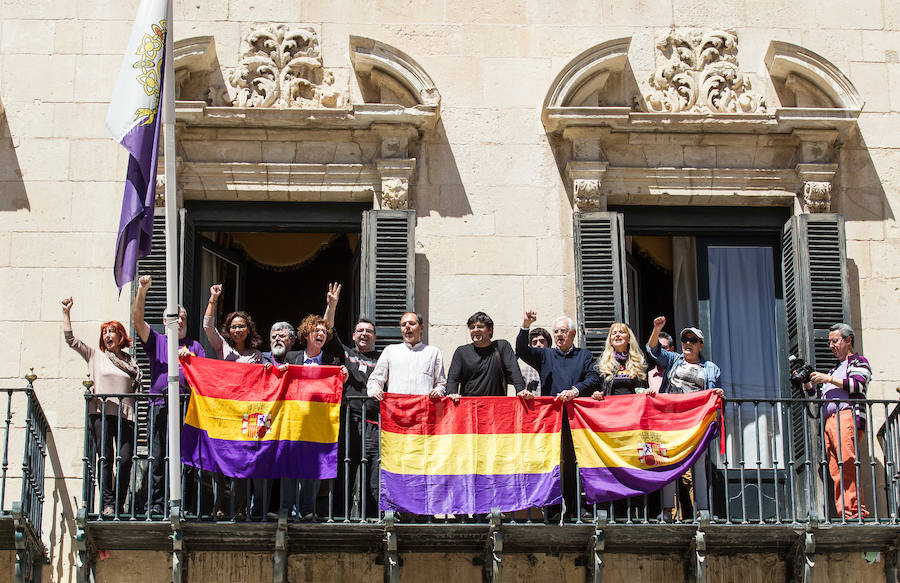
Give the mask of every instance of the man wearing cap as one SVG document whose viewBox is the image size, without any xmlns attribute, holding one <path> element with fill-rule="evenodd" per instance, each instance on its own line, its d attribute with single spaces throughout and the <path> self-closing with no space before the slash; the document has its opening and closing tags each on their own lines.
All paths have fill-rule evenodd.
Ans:
<svg viewBox="0 0 900 583">
<path fill-rule="evenodd" d="M 688 393 L 704 390 L 715 390 L 721 398 L 725 393 L 719 388 L 721 372 L 716 363 L 703 359 L 702 354 L 704 336 L 702 331 L 695 327 L 684 328 L 680 334 L 682 353 L 670 352 L 660 349 L 659 335 L 666 322 L 664 315 L 654 319 L 652 332 L 647 344 L 646 348 L 658 365 L 665 367 L 665 374 L 660 392 L 667 393 Z M 709 510 L 706 470 L 707 453 L 703 452 L 696 460 L 692 467 L 696 510 Z M 663 488 L 664 519 L 671 518 L 676 484 L 672 481 Z"/>
</svg>

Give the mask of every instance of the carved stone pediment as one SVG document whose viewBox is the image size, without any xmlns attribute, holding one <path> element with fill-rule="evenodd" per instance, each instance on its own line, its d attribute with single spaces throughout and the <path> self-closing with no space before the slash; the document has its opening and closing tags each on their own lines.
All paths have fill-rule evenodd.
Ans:
<svg viewBox="0 0 900 583">
<path fill-rule="evenodd" d="M 657 61 L 659 65 L 650 78 L 651 91 L 645 96 L 647 110 L 652 112 L 737 113 L 766 113 L 765 98 L 759 93 L 752 90 L 750 78 L 740 70 L 737 58 L 738 37 L 735 32 L 722 30 L 703 33 L 694 30 L 666 35 L 657 45 Z"/>
<path fill-rule="evenodd" d="M 279 108 L 342 108 L 348 100 L 347 91 L 339 89 L 335 86 L 333 73 L 323 67 L 317 31 L 309 27 L 296 27 L 268 24 L 251 28 L 242 41 L 242 50 L 239 64 L 229 77 L 229 81 L 234 90 L 233 105 L 240 107 Z"/>
</svg>

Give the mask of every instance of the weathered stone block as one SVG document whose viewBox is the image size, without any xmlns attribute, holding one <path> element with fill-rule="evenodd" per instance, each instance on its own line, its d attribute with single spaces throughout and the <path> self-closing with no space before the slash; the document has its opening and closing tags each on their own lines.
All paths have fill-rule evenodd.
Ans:
<svg viewBox="0 0 900 583">
<path fill-rule="evenodd" d="M 484 90 L 484 101 L 488 104 L 497 104 L 502 103 L 508 107 L 535 107 L 540 101 L 542 96 L 551 80 L 550 60 L 546 58 L 519 58 L 515 59 L 493 58 L 484 58 L 482 63 Z"/>
<path fill-rule="evenodd" d="M 42 287 L 42 272 L 38 269 L 33 269 L 12 267 L 0 269 L 0 278 L 4 282 L 0 289 L 0 305 L 4 305 L 4 312 L 8 314 L 7 318 L 14 317 L 18 320 L 34 321 L 40 319 L 40 291 Z"/>
<path fill-rule="evenodd" d="M 378 22 L 409 23 L 426 23 L 443 22 L 447 21 L 444 2 L 437 0 L 427 0 L 420 2 L 415 2 L 411 0 L 402 0 L 398 2 L 386 3 L 376 3 L 375 10 L 375 18 Z"/>
</svg>

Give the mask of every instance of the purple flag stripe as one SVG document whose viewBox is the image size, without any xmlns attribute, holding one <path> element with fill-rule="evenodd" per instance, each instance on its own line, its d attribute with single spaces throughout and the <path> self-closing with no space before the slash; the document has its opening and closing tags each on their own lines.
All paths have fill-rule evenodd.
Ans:
<svg viewBox="0 0 900 583">
<path fill-rule="evenodd" d="M 161 116 L 161 97 L 157 116 L 152 124 L 146 125 L 137 124 L 119 142 L 130 152 L 116 246 L 114 266 L 114 275 L 119 291 L 127 283 L 135 279 L 137 268 L 137 261 L 150 254 L 152 247 L 153 219 L 155 204 L 156 183 Z"/>
<path fill-rule="evenodd" d="M 322 443 L 280 440 L 236 441 L 210 438 L 206 431 L 189 425 L 182 425 L 182 463 L 206 470 L 218 472 L 230 477 L 243 478 L 274 479 L 284 477 L 300 479 L 325 479 L 336 478 L 338 443 Z"/>
<path fill-rule="evenodd" d="M 706 449 L 710 441 L 718 432 L 718 424 L 711 423 L 699 446 L 690 456 L 678 464 L 651 468 L 613 467 L 579 468 L 582 483 L 588 503 L 600 503 L 612 501 L 631 496 L 653 493 L 673 481 L 686 472 Z"/>
<path fill-rule="evenodd" d="M 559 466 L 551 472 L 543 474 L 482 475 L 478 474 L 454 475 L 397 474 L 381 469 L 381 510 L 395 510 L 425 515 L 442 514 L 476 514 L 489 513 L 493 507 L 498 507 L 503 513 L 561 503 L 561 498 Z"/>
</svg>

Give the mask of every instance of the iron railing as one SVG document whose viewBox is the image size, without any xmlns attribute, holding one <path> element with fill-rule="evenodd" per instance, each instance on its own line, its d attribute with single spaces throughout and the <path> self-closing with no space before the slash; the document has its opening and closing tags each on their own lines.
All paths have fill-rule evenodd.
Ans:
<svg viewBox="0 0 900 583">
<path fill-rule="evenodd" d="M 554 513 L 537 508 L 508 514 L 508 521 L 577 524 L 595 521 L 624 524 L 695 523 L 708 519 L 717 524 L 789 524 L 818 523 L 897 524 L 900 498 L 900 400 L 845 401 L 866 414 L 869 422 L 850 439 L 855 454 L 844 459 L 838 425 L 836 466 L 840 471 L 837 501 L 830 475 L 827 432 L 835 433 L 825 408 L 841 401 L 786 399 L 728 399 L 724 401 L 725 455 L 720 455 L 718 439 L 710 445 L 706 467 L 708 512 L 694 507 L 691 486 L 682 482 L 671 500 L 665 500 L 661 491 L 601 505 L 587 504 L 576 468 L 561 467 L 562 473 L 576 471 L 577 506 Z M 279 492 L 292 483 L 286 480 L 237 480 L 182 466 L 183 516 L 184 520 L 274 520 L 280 512 L 294 511 L 296 520 L 314 519 L 322 523 L 372 522 L 384 517 L 377 507 L 380 420 L 377 401 L 363 397 L 349 397 L 363 402 L 365 417 L 343 407 L 338 479 L 323 481 L 314 493 L 313 512 L 307 512 L 296 486 L 283 497 Z M 123 418 L 123 394 L 85 394 L 84 480 L 83 498 L 88 518 L 103 521 L 168 521 L 168 457 L 165 451 L 154 451 L 154 439 L 147 437 L 147 446 L 135 448 L 127 460 L 119 452 L 139 442 L 141 427 Z M 850 517 L 836 511 L 838 504 L 844 501 L 851 477 L 870 515 Z M 90 399 L 102 400 L 101 412 L 112 401 L 120 414 L 94 418 L 100 440 L 108 446 L 98 448 L 91 433 Z M 421 522 L 486 522 L 487 516 L 400 516 L 401 520 Z M 154 415 L 157 406 L 149 402 L 160 397 L 140 394 L 127 396 L 150 408 L 148 435 L 158 429 L 153 424 L 165 415 Z M 159 463 L 164 503 L 155 509 L 149 475 Z M 101 485 L 105 482 L 121 505 L 103 513 Z M 803 452 L 795 451 L 794 443 L 804 443 Z M 112 430 L 116 436 L 113 445 L 106 438 Z M 121 470 L 127 473 L 127 479 L 115 479 Z M 182 395 L 182 415 L 188 399 Z"/>
<path fill-rule="evenodd" d="M 46 437 L 49 432 L 49 426 L 32 384 L 34 377 L 29 374 L 27 387 L 0 389 L 0 400 L 5 394 L 5 409 L 2 446 L 3 450 L 0 468 L 0 516 L 14 516 L 19 514 L 33 530 L 37 540 L 42 536 L 42 516 L 45 497 L 44 487 L 45 461 L 47 453 Z M 21 459 L 21 472 L 17 471 L 15 459 Z M 24 409 L 24 419 L 17 418 Z"/>
</svg>

